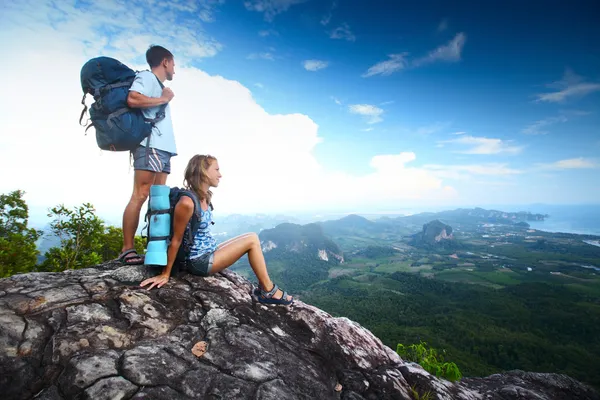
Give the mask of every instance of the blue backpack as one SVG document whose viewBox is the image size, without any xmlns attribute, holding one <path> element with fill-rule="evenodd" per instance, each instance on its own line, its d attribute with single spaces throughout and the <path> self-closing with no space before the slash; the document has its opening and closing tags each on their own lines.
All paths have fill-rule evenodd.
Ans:
<svg viewBox="0 0 600 400">
<path fill-rule="evenodd" d="M 85 104 L 85 98 L 88 93 L 94 97 L 94 102 L 89 109 L 89 117 L 85 132 L 91 127 L 95 127 L 97 144 L 101 150 L 117 151 L 133 151 L 145 139 L 149 140 L 154 125 L 165 117 L 165 109 L 167 104 L 162 105 L 155 118 L 151 119 L 144 117 L 142 109 L 129 107 L 127 103 L 129 89 L 135 78 L 137 73 L 119 61 L 109 57 L 99 57 L 88 60 L 82 67 L 80 77 L 82 90 L 84 94 L 81 103 L 84 107 L 79 120 L 80 125 L 87 108 Z M 157 79 L 162 88 L 163 84 Z"/>
<path fill-rule="evenodd" d="M 177 187 L 171 187 L 169 194 L 169 209 L 151 211 L 149 204 L 145 217 L 146 227 L 142 228 L 146 231 L 146 245 L 153 240 L 165 240 L 170 241 L 173 235 L 174 213 L 176 205 L 183 195 L 191 198 L 194 204 L 194 211 L 185 229 L 181 244 L 178 250 L 172 271 L 177 271 L 185 267 L 186 260 L 191 250 L 194 240 L 195 234 L 199 227 L 201 222 L 201 211 L 199 199 L 195 193 L 186 189 Z M 170 213 L 170 233 L 168 237 L 154 236 L 150 230 L 150 219 L 156 214 Z M 211 212 L 214 208 L 211 201 L 209 205 Z"/>
</svg>

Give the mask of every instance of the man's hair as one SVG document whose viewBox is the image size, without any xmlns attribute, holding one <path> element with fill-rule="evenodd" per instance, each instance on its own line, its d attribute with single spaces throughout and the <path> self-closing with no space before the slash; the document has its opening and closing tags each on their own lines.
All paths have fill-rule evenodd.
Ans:
<svg viewBox="0 0 600 400">
<path fill-rule="evenodd" d="M 157 45 L 153 45 L 149 47 L 146 53 L 146 59 L 148 64 L 152 68 L 159 66 L 165 58 L 169 60 L 173 60 L 173 55 L 170 51 L 165 48 Z"/>
</svg>

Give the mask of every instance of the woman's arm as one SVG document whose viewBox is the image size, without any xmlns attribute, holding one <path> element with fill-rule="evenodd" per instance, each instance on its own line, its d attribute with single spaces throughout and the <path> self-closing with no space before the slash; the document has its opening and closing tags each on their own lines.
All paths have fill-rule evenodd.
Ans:
<svg viewBox="0 0 600 400">
<path fill-rule="evenodd" d="M 187 196 L 182 196 L 176 205 L 174 211 L 173 234 L 167 252 L 167 264 L 160 275 L 145 280 L 139 285 L 143 287 L 150 283 L 152 285 L 147 289 L 149 290 L 155 286 L 159 288 L 168 282 L 177 253 L 181 244 L 184 232 L 187 225 L 194 212 L 194 202 Z"/>
</svg>

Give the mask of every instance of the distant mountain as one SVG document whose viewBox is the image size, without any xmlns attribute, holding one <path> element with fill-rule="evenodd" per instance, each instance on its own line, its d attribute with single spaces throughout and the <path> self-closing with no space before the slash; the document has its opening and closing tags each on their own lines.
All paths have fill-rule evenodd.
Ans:
<svg viewBox="0 0 600 400">
<path fill-rule="evenodd" d="M 444 245 L 444 242 L 453 239 L 452 232 L 452 227 L 437 220 L 435 220 L 423 225 L 423 230 L 420 232 L 412 236 L 411 245 L 418 246 L 429 246 Z"/>
<path fill-rule="evenodd" d="M 269 229 L 283 223 L 289 223 L 298 222 L 297 218 L 283 215 L 264 215 L 266 214 L 249 215 L 233 214 L 221 217 L 217 214 L 215 218 L 215 224 L 212 229 L 213 233 L 219 235 L 223 235 L 225 238 L 232 237 L 249 232 L 253 232 L 258 233 L 265 229 Z"/>
<path fill-rule="evenodd" d="M 41 228 L 44 233 L 38 240 L 36 243 L 36 246 L 39 252 L 37 260 L 38 263 L 42 263 L 45 259 L 45 255 L 48 250 L 53 247 L 61 247 L 61 238 L 52 233 L 49 223 Z"/>
<path fill-rule="evenodd" d="M 353 256 L 366 257 L 364 258 L 375 259 L 381 257 L 388 257 L 393 256 L 399 253 L 401 251 L 390 246 L 377 246 L 371 245 L 364 248 L 357 250 L 352 253 Z"/>
<path fill-rule="evenodd" d="M 354 234 L 361 231 L 372 233 L 374 233 L 384 230 L 385 226 L 372 221 L 360 216 L 352 214 L 337 220 L 333 220 L 317 223 L 322 226 L 324 232 L 329 235 L 333 235 Z"/>
<path fill-rule="evenodd" d="M 319 224 L 313 223 L 302 225 L 290 223 L 282 223 L 271 229 L 264 229 L 259 235 L 264 253 L 270 252 L 274 253 L 289 252 L 298 253 L 330 262 L 336 263 L 340 263 L 344 260 L 342 251 L 331 239 L 324 235 L 322 227 Z"/>
<path fill-rule="evenodd" d="M 521 222 L 530 221 L 542 221 L 546 218 L 548 218 L 548 214 L 535 214 L 527 211 L 511 212 L 507 212 L 495 210 L 489 210 L 478 208 L 464 208 L 432 213 L 434 212 L 421 213 L 409 216 L 395 218 L 396 221 L 408 224 L 415 224 L 419 225 L 425 223 L 434 219 L 438 219 L 449 223 L 468 224 L 472 224 L 491 223 L 513 225 Z"/>
</svg>

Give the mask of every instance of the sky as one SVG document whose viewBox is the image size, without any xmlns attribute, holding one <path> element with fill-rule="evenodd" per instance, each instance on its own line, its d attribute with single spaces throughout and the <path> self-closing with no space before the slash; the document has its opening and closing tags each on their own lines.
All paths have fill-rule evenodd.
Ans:
<svg viewBox="0 0 600 400">
<path fill-rule="evenodd" d="M 0 39 L 5 55 L 0 70 L 4 79 L 4 95 L 0 97 L 0 193 L 23 189 L 33 218 L 44 216 L 50 206 L 92 203 L 103 219 L 118 225 L 134 183 L 128 152 L 105 152 L 97 147 L 93 128 L 86 133 L 78 123 L 82 93 L 79 75 L 84 62 L 99 55 L 116 58 L 136 70 L 148 69 L 144 53 L 151 44 L 163 45 L 175 54 L 176 72 L 173 80 L 165 83 L 176 93 L 171 105 L 178 155 L 173 158 L 169 186 L 181 186 L 186 163 L 195 153 L 217 156 L 223 178 L 214 192 L 215 213 L 386 212 L 432 208 L 445 209 L 493 204 L 600 204 L 600 30 L 593 1 L 566 2 L 468 1 L 433 1 L 413 2 L 320 0 L 78 1 L 19 0 L 0 4 Z"/>
</svg>

